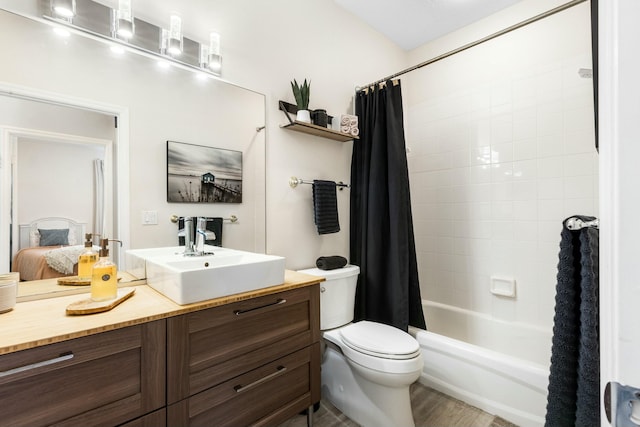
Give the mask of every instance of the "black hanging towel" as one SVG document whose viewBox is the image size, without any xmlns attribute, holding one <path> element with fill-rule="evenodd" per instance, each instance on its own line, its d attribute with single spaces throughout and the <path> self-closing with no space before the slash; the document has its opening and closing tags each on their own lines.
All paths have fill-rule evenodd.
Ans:
<svg viewBox="0 0 640 427">
<path fill-rule="evenodd" d="M 215 234 L 215 238 L 205 240 L 205 244 L 217 246 L 222 246 L 223 221 L 223 217 L 211 217 L 207 219 L 207 224 L 206 229 L 213 232 Z"/>
<path fill-rule="evenodd" d="M 314 220 L 319 234 L 327 234 L 339 232 L 340 228 L 338 218 L 336 187 L 336 183 L 332 181 L 314 180 L 312 186 L 314 210 Z"/>
<path fill-rule="evenodd" d="M 584 216 L 574 216 L 564 221 L 561 237 L 557 279 L 551 361 L 545 427 L 581 426 L 600 426 L 600 413 L 599 392 L 600 388 L 599 351 L 599 256 L 599 232 L 597 227 L 582 224 L 593 222 L 596 218 Z"/>
</svg>

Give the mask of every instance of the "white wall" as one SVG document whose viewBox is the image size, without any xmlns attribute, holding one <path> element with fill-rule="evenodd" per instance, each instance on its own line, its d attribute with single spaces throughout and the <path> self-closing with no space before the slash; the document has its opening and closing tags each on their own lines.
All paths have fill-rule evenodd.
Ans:
<svg viewBox="0 0 640 427">
<path fill-rule="evenodd" d="M 289 82 L 294 78 L 312 80 L 310 108 L 324 108 L 331 114 L 349 113 L 355 86 L 367 83 L 404 67 L 406 54 L 386 39 L 331 2 L 315 0 L 302 3 L 292 0 L 279 0 L 267 2 L 191 2 L 183 15 L 185 34 L 195 39 L 206 40 L 208 31 L 216 28 L 222 35 L 224 65 L 223 78 L 266 93 L 266 251 L 287 257 L 287 267 L 294 269 L 311 266 L 319 255 L 348 255 L 349 192 L 339 193 L 339 208 L 342 231 L 338 234 L 318 236 L 313 223 L 310 186 L 304 185 L 292 190 L 288 184 L 289 177 L 294 175 L 304 179 L 321 178 L 349 182 L 351 143 L 341 143 L 283 130 L 279 126 L 287 121 L 277 105 L 279 99 L 293 101 Z M 208 106 L 171 89 L 172 80 L 154 70 L 134 66 L 115 74 L 109 70 L 109 62 L 114 60 L 109 52 L 90 64 L 82 62 L 88 53 L 71 46 L 54 45 L 48 34 L 30 42 L 44 53 L 35 59 L 31 70 L 23 73 L 0 72 L 0 79 L 131 107 L 131 247 L 142 247 L 174 244 L 169 227 L 141 226 L 138 221 L 142 210 L 157 210 L 160 221 L 172 214 L 199 214 L 199 209 L 170 207 L 165 203 L 164 172 L 164 152 L 159 145 L 166 139 L 196 143 L 205 135 L 215 134 L 215 125 L 206 133 L 193 129 L 191 123 L 206 123 L 214 117 L 215 96 L 211 96 Z M 157 115 L 164 107 L 174 107 L 173 102 L 179 102 L 179 113 L 196 115 L 171 132 L 164 127 L 166 120 Z M 135 2 L 140 16 L 148 21 L 163 24 L 156 17 L 171 3 L 142 2 Z M 64 83 L 61 56 L 66 48 L 76 74 Z M 166 92 L 146 90 L 150 79 L 166 79 Z M 25 55 L 11 44 L 1 47 L 7 55 Z M 16 5 L 21 2 L 3 1 L 0 5 Z M 41 76 L 37 69 L 47 69 L 47 77 Z M 181 84 L 191 87 L 195 84 L 181 80 Z M 265 234 L 256 226 L 256 233 Z"/>
<path fill-rule="evenodd" d="M 411 187 L 422 294 L 423 298 L 491 315 L 496 319 L 520 322 L 550 330 L 552 326 L 560 233 L 563 219 L 574 214 L 597 215 L 597 156 L 594 146 L 592 80 L 579 78 L 578 68 L 591 68 L 589 5 L 584 3 L 570 9 L 426 67 L 407 76 L 404 84 Z M 490 294 L 490 279 L 493 275 L 516 279 L 516 298 L 501 297 Z M 430 54 L 445 52 L 452 35 L 419 49 Z M 468 39 L 468 31 L 479 35 L 478 26 L 458 32 L 455 39 Z M 520 19 L 516 8 L 512 8 L 514 22 Z M 491 21 L 484 30 L 490 32 Z"/>
<path fill-rule="evenodd" d="M 228 2 L 224 5 L 201 5 L 211 11 L 211 18 L 222 12 L 218 21 L 222 26 L 225 65 L 224 76 L 266 93 L 267 103 L 267 252 L 286 256 L 288 268 L 296 269 L 313 266 L 317 257 L 323 255 L 349 255 L 349 190 L 338 192 L 338 206 L 341 229 L 340 233 L 318 236 L 314 225 L 310 184 L 291 189 L 288 184 L 289 177 L 294 176 L 304 179 L 326 179 L 349 183 L 352 142 L 342 143 L 279 129 L 280 125 L 286 123 L 286 119 L 277 106 L 278 100 L 294 101 L 289 82 L 293 79 L 311 79 L 310 108 L 325 108 L 329 114 L 352 113 L 352 99 L 355 87 L 369 83 L 405 67 L 406 53 L 386 39 L 330 1 L 304 1 L 278 0 L 266 2 L 252 1 L 250 14 L 237 2 Z"/>
<path fill-rule="evenodd" d="M 21 138 L 18 143 L 18 180 L 17 191 L 19 195 L 17 207 L 19 224 L 26 224 L 34 220 L 47 216 L 55 216 L 71 218 L 79 222 L 88 224 L 87 231 L 94 230 L 92 213 L 94 176 L 93 163 L 94 159 L 104 159 L 104 147 L 69 143 L 52 144 L 48 142 Z"/>
<path fill-rule="evenodd" d="M 278 100 L 294 102 L 290 86 L 290 80 L 311 79 L 310 108 L 325 108 L 329 114 L 351 113 L 355 86 L 369 83 L 406 67 L 407 53 L 331 1 L 313 0 L 302 2 L 291 0 L 214 2 L 203 0 L 191 0 L 187 6 L 177 1 L 135 0 L 142 19 L 163 24 L 173 9 L 181 12 L 185 34 L 197 40 L 206 40 L 209 31 L 216 30 L 221 34 L 224 67 L 222 77 L 266 94 L 267 136 L 266 170 L 267 252 L 285 256 L 288 268 L 295 269 L 313 266 L 318 256 L 335 254 L 349 257 L 349 190 L 338 193 L 340 233 L 318 236 L 314 225 L 310 184 L 291 189 L 288 184 L 290 176 L 306 179 L 327 179 L 349 183 L 352 145 L 280 129 L 287 120 L 278 107 Z"/>
<path fill-rule="evenodd" d="M 17 192 L 17 220 L 19 224 L 25 224 L 39 218 L 53 216 L 62 216 L 89 224 L 89 230 L 92 229 L 93 159 L 98 158 L 104 159 L 104 147 L 24 138 L 18 138 L 17 169 L 18 173 Z M 4 96 L 0 96 L 0 127 L 11 127 L 100 139 L 109 141 L 114 139 L 114 117 L 90 111 L 81 111 L 60 106 Z"/>
<path fill-rule="evenodd" d="M 4 37 L 0 49 L 13 60 L 11 66 L 0 69 L 0 80 L 14 84 L 105 104 L 123 106 L 129 113 L 130 189 L 130 211 L 126 215 L 131 221 L 131 236 L 108 236 L 123 239 L 128 248 L 177 245 L 177 226 L 169 221 L 170 215 L 238 216 L 242 222 L 226 228 L 223 239 L 227 246 L 250 250 L 264 247 L 264 133 L 256 133 L 256 128 L 264 123 L 264 97 L 254 92 L 210 80 L 198 79 L 194 73 L 173 68 L 161 70 L 156 61 L 136 55 L 117 56 L 104 44 L 78 36 L 62 39 L 55 36 L 50 27 L 3 13 L 2 25 L 12 37 Z M 245 182 L 243 192 L 246 202 L 239 204 L 170 204 L 166 202 L 166 140 L 185 142 L 243 151 Z M 158 225 L 142 226 L 142 210 L 157 210 Z"/>
</svg>

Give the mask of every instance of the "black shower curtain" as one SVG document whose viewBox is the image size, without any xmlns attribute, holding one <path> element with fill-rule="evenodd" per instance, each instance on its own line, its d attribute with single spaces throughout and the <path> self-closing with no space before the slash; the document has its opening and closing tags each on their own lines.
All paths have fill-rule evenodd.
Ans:
<svg viewBox="0 0 640 427">
<path fill-rule="evenodd" d="M 360 139 L 354 141 L 351 170 L 350 262 L 361 267 L 356 294 L 355 320 L 371 320 L 391 325 L 406 331 L 410 325 L 426 329 L 419 286 L 410 198 L 406 152 L 404 136 L 401 83 L 388 81 L 383 87 L 370 88 L 367 92 L 358 92 L 356 96 L 356 112 L 359 123 Z"/>
</svg>

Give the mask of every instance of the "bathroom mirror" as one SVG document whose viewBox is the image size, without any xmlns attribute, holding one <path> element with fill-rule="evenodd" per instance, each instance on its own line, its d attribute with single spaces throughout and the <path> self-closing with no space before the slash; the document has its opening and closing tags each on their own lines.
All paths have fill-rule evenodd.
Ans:
<svg viewBox="0 0 640 427">
<path fill-rule="evenodd" d="M 105 41 L 77 34 L 59 37 L 50 23 L 0 10 L 0 25 L 3 29 L 0 47 L 11 66 L 0 67 L 0 127 L 5 138 L 1 139 L 3 158 L 9 153 L 8 141 L 27 145 L 25 131 L 42 132 L 18 158 L 18 172 L 32 170 L 31 175 L 73 175 L 74 160 L 81 157 L 75 149 L 86 151 L 89 146 L 105 155 L 105 235 L 122 240 L 123 248 L 114 255 L 122 271 L 126 269 L 124 250 L 178 245 L 177 224 L 169 220 L 173 216 L 195 216 L 222 217 L 224 221 L 223 246 L 257 252 L 265 252 L 265 95 L 234 84 L 173 66 L 160 67 L 156 58 L 130 52 L 114 53 Z M 243 203 L 168 203 L 166 193 L 166 140 L 240 151 L 243 157 Z M 28 194 L 21 195 L 25 176 L 17 186 L 11 172 L 3 171 L 0 183 L 2 190 L 2 223 L 11 225 L 0 231 L 2 270 L 7 272 L 12 258 L 11 242 L 18 238 L 18 225 L 46 217 L 65 217 L 92 224 L 91 206 L 94 196 L 85 181 L 93 182 L 92 170 L 78 166 L 77 186 L 50 190 L 47 197 L 57 203 L 31 199 L 28 205 L 18 205 L 16 201 L 26 202 Z M 67 290 L 54 284 L 32 292 L 46 294 Z M 38 144 L 47 146 L 47 150 L 37 151 Z M 64 207 L 83 206 L 68 211 Z"/>
</svg>

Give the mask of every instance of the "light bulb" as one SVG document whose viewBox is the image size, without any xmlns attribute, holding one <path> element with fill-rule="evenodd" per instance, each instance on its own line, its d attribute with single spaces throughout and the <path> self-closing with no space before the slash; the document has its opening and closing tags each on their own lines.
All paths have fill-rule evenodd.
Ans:
<svg viewBox="0 0 640 427">
<path fill-rule="evenodd" d="M 209 53 L 212 54 L 220 55 L 220 36 L 219 34 L 215 32 L 211 32 L 210 34 Z"/>
<path fill-rule="evenodd" d="M 62 17 L 66 18 L 70 18 L 75 16 L 76 4 L 76 0 L 52 0 L 52 9 L 55 14 Z"/>
<path fill-rule="evenodd" d="M 222 58 L 220 52 L 220 35 L 215 32 L 210 32 L 209 54 L 207 62 L 208 67 L 211 71 L 218 72 L 221 70 L 222 64 Z"/>
<path fill-rule="evenodd" d="M 133 37 L 134 31 L 134 22 L 132 12 L 131 0 L 119 0 L 118 7 L 116 14 L 116 33 L 122 37 L 126 39 Z"/>
<path fill-rule="evenodd" d="M 167 52 L 173 55 L 180 55 L 182 52 L 182 43 L 181 22 L 181 18 L 176 15 L 171 15 L 170 20 L 170 25 L 168 35 L 168 41 Z"/>
</svg>

